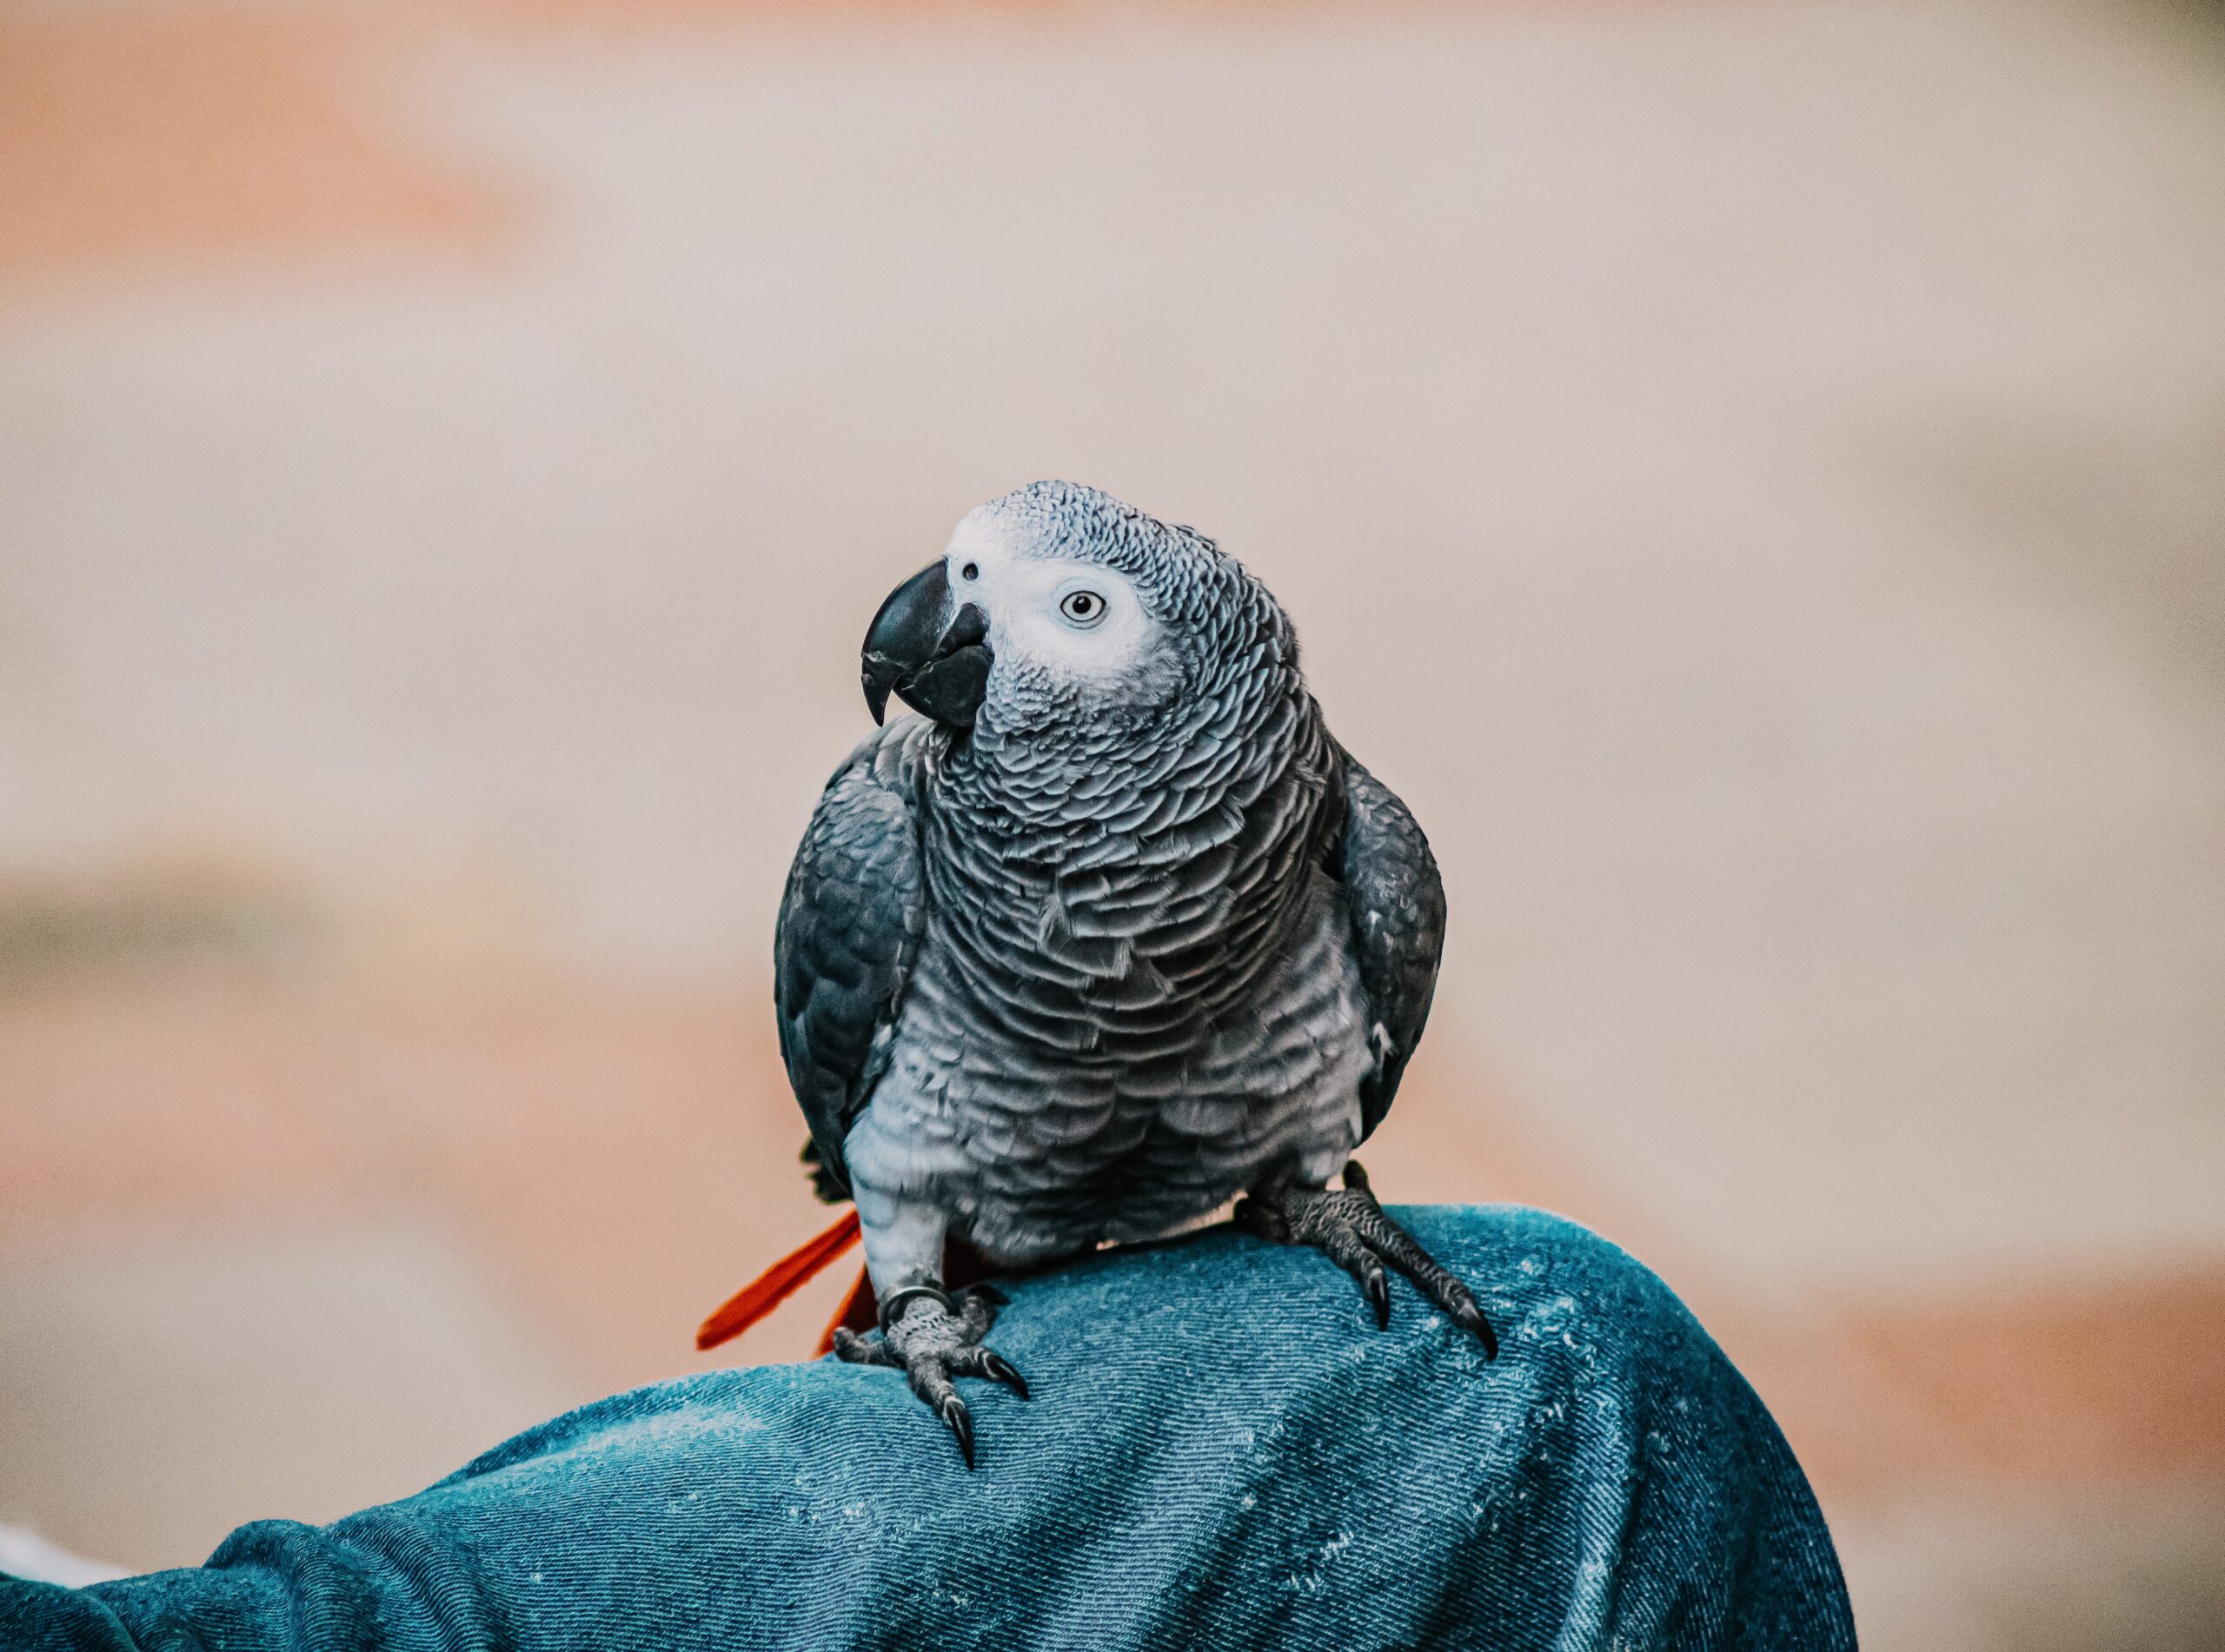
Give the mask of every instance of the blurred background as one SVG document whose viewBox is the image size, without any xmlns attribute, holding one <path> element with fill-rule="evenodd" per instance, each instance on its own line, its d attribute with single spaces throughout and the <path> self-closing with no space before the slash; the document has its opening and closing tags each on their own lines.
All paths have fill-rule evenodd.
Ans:
<svg viewBox="0 0 2225 1652">
<path fill-rule="evenodd" d="M 1779 1413 L 1832 1516 L 1872 1649 L 2225 1647 L 2225 9 L 2155 0 L 1742 3 L 789 5 L 714 0 L 0 0 L 0 1518 L 132 1569 L 194 1562 L 245 1518 L 322 1518 L 414 1489 L 559 1407 L 690 1369 L 701 1314 L 819 1225 L 769 1024 L 769 931 L 787 859 L 827 771 L 866 728 L 854 649 L 876 603 L 973 503 L 1040 475 L 1086 480 L 1220 537 L 1284 598 L 1339 736 L 1412 803 L 1443 859 L 1455 920 L 1432 1035 L 1368 1164 L 1395 1198 L 1544 1203 L 1604 1230 L 1681 1290 Z M 716 1360 L 800 1357 L 849 1278 L 847 1266 Z"/>
</svg>

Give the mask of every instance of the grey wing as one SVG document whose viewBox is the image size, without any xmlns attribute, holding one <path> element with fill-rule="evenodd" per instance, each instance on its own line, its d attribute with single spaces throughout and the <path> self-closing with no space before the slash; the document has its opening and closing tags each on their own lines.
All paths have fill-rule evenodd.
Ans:
<svg viewBox="0 0 2225 1652">
<path fill-rule="evenodd" d="M 927 901 L 921 853 L 921 782 L 928 754 L 920 719 L 905 719 L 862 744 L 832 778 L 811 819 L 787 878 L 775 936 L 775 994 L 780 1050 L 794 1091 L 812 1133 L 806 1161 L 816 1163 L 822 1197 L 848 1197 L 842 1146 L 886 1065 L 888 1046 L 926 926 Z"/>
<path fill-rule="evenodd" d="M 1371 1014 L 1376 1062 L 1361 1083 L 1362 1135 L 1372 1133 L 1387 1112 L 1429 1016 L 1443 947 L 1447 908 L 1438 870 L 1422 830 L 1401 800 L 1346 753 L 1342 762 L 1345 813 L 1339 837 L 1331 853 L 1330 870 L 1347 888 L 1358 975 Z"/>
</svg>

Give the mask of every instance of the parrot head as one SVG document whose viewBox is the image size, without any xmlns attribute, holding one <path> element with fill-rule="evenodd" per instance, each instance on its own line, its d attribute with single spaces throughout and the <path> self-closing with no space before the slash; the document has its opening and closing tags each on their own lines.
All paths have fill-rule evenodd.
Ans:
<svg viewBox="0 0 2225 1652">
<path fill-rule="evenodd" d="M 866 698 L 877 723 L 892 692 L 916 710 L 952 727 L 968 728 L 985 715 L 1006 733 L 1086 720 L 1099 726 L 1146 718 L 1260 651 L 1294 666 L 1293 634 L 1271 597 L 1234 561 L 1192 528 L 1166 525 L 1093 488 L 1046 481 L 978 507 L 958 523 L 943 555 L 891 592 L 875 615 L 863 645 L 861 677 Z"/>
</svg>

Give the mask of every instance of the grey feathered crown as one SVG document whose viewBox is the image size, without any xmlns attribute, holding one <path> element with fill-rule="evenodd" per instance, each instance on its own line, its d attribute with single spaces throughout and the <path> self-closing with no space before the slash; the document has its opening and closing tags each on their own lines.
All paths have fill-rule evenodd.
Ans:
<svg viewBox="0 0 2225 1652">
<path fill-rule="evenodd" d="M 1273 665 L 1294 669 L 1298 660 L 1295 631 L 1270 592 L 1217 542 L 1188 525 L 1167 524 L 1094 487 L 1046 479 L 1018 488 L 993 502 L 992 511 L 1021 519 L 1034 530 L 1031 537 L 1042 554 L 1077 555 L 1116 569 L 1132 580 L 1153 613 L 1179 630 L 1191 629 L 1212 644 L 1203 657 L 1234 662 L 1263 647 Z"/>
</svg>

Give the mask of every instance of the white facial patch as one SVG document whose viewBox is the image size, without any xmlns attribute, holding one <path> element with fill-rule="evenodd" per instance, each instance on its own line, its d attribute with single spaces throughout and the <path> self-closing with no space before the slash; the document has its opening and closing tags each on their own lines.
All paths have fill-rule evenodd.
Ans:
<svg viewBox="0 0 2225 1652">
<path fill-rule="evenodd" d="M 999 660 L 1034 668 L 1057 680 L 1079 684 L 1113 684 L 1132 677 L 1155 654 L 1159 628 L 1124 574 L 1099 564 L 1071 559 L 1034 555 L 1013 542 L 1018 524 L 983 508 L 961 520 L 946 552 L 948 579 L 955 600 L 977 603 L 988 617 L 990 649 Z"/>
</svg>

